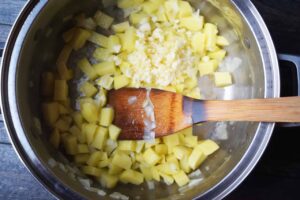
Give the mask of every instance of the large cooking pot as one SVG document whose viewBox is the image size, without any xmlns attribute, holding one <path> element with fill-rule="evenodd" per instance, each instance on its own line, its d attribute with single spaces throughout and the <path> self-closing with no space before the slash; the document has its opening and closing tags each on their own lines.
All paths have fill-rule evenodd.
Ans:
<svg viewBox="0 0 300 200">
<path fill-rule="evenodd" d="M 87 190 L 80 184 L 72 179 L 58 167 L 51 168 L 48 161 L 51 157 L 63 163 L 67 163 L 66 159 L 48 144 L 46 130 L 41 130 L 39 123 L 41 116 L 39 102 L 40 104 L 40 74 L 47 69 L 54 67 L 55 60 L 63 43 L 61 35 L 69 26 L 67 19 L 70 15 L 83 11 L 87 13 L 94 13 L 99 7 L 99 0 L 62 0 L 58 1 L 32 0 L 27 3 L 17 20 L 11 32 L 4 51 L 1 73 L 1 100 L 2 110 L 8 132 L 15 149 L 23 162 L 33 175 L 53 194 L 58 198 L 71 199 L 95 199 L 100 197 L 95 193 Z M 228 48 L 229 56 L 242 58 L 242 64 L 234 73 L 235 85 L 224 89 L 215 90 L 217 99 L 268 98 L 280 97 L 280 85 L 278 63 L 276 53 L 269 33 L 261 17 L 250 0 L 192 0 L 191 2 L 196 8 L 200 8 L 202 14 L 211 22 L 217 23 L 222 33 L 232 41 L 232 45 Z M 204 181 L 180 195 L 177 185 L 167 186 L 163 184 L 156 186 L 155 190 L 150 190 L 145 186 L 120 185 L 113 190 L 131 197 L 140 196 L 141 199 L 171 198 L 180 199 L 190 199 L 200 197 L 204 199 L 219 199 L 225 196 L 240 184 L 243 179 L 249 174 L 261 156 L 268 143 L 274 127 L 274 123 L 257 123 L 239 122 L 220 125 L 228 131 L 228 139 L 221 138 L 218 142 L 222 148 L 202 165 L 201 170 L 205 177 Z M 206 123 L 196 129 L 195 134 L 204 137 L 212 137 L 215 130 L 221 128 L 219 123 Z"/>
</svg>

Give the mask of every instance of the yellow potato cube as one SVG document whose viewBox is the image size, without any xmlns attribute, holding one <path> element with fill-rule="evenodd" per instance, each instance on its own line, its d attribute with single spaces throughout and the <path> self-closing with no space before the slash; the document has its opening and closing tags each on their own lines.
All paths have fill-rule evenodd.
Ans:
<svg viewBox="0 0 300 200">
<path fill-rule="evenodd" d="M 183 159 L 184 157 L 188 157 L 191 153 L 192 151 L 193 150 L 187 147 L 181 146 L 177 146 L 173 148 L 173 152 L 176 158 L 179 160 Z"/>
<path fill-rule="evenodd" d="M 100 63 L 99 63 L 95 65 L 94 66 L 94 67 L 96 71 L 99 76 L 107 75 L 111 75 L 115 73 L 116 69 L 115 63 L 113 62 L 102 62 Z"/>
<path fill-rule="evenodd" d="M 232 85 L 233 81 L 232 83 L 232 77 L 230 72 L 215 72 L 214 75 L 215 85 L 218 87 L 225 87 L 231 85 Z"/>
<path fill-rule="evenodd" d="M 80 90 L 85 96 L 90 97 L 94 96 L 97 92 L 98 91 L 96 87 L 92 84 L 90 82 L 86 82 L 82 84 L 80 88 Z"/>
<path fill-rule="evenodd" d="M 109 90 L 113 88 L 113 84 L 114 78 L 109 75 L 105 75 L 101 77 L 102 78 L 96 80 L 97 85 L 98 85 L 106 89 L 107 90 Z"/>
<path fill-rule="evenodd" d="M 197 145 L 197 148 L 201 149 L 203 153 L 207 156 L 212 154 L 213 153 L 220 148 L 219 147 L 214 141 L 207 139 L 209 140 L 206 140 Z"/>
<path fill-rule="evenodd" d="M 190 181 L 188 176 L 186 175 L 184 171 L 179 171 L 178 173 L 173 175 L 173 177 L 178 186 L 181 187 L 185 185 Z"/>
<path fill-rule="evenodd" d="M 203 62 L 201 61 L 198 65 L 198 69 L 200 73 L 200 77 L 201 76 L 212 74 L 216 71 L 217 68 L 219 63 L 215 60 L 211 60 L 207 62 Z"/>
<path fill-rule="evenodd" d="M 217 36 L 217 42 L 216 40 L 217 45 L 222 46 L 228 46 L 230 43 L 229 42 L 225 37 L 221 36 Z"/>
<path fill-rule="evenodd" d="M 85 164 L 88 160 L 90 156 L 89 154 L 78 154 L 74 156 L 74 162 L 80 164 Z"/>
<path fill-rule="evenodd" d="M 188 17 L 192 16 L 193 10 L 189 2 L 185 1 L 178 1 L 179 9 L 179 17 L 181 18 Z"/>
<path fill-rule="evenodd" d="M 168 136 L 166 136 L 162 138 L 164 143 L 168 146 L 168 153 L 170 154 L 172 151 L 173 147 L 179 145 L 180 143 L 180 142 L 178 134 L 172 134 Z"/>
<path fill-rule="evenodd" d="M 69 69 L 66 65 L 66 63 L 58 63 L 57 65 L 57 69 L 59 76 L 60 79 L 64 80 L 68 80 L 72 79 L 73 75 L 73 70 Z"/>
<path fill-rule="evenodd" d="M 103 35 L 96 32 L 92 32 L 92 33 L 89 39 L 87 40 L 89 41 L 102 47 L 103 47 L 107 48 L 108 46 L 108 37 Z"/>
<path fill-rule="evenodd" d="M 83 173 L 89 175 L 97 177 L 100 177 L 101 175 L 101 170 L 95 167 L 89 166 L 83 166 L 82 169 Z"/>
<path fill-rule="evenodd" d="M 131 13 L 129 17 L 129 20 L 131 24 L 136 25 L 140 24 L 142 22 L 148 21 L 148 17 L 150 17 L 145 13 L 140 12 L 138 13 Z M 125 32 L 129 29 L 132 27 L 129 27 Z"/>
<path fill-rule="evenodd" d="M 77 64 L 77 65 L 83 73 L 87 75 L 89 79 L 93 80 L 94 79 L 97 77 L 97 74 L 95 70 L 91 65 L 87 59 L 85 58 L 81 59 Z"/>
<path fill-rule="evenodd" d="M 186 78 L 184 82 L 186 89 L 190 90 L 198 86 L 198 79 L 196 78 L 189 78 L 188 76 L 187 80 Z"/>
<path fill-rule="evenodd" d="M 179 132 L 185 136 L 192 136 L 193 134 L 193 127 L 189 127 L 189 128 L 184 129 Z"/>
<path fill-rule="evenodd" d="M 154 165 L 158 163 L 160 159 L 160 157 L 152 148 L 148 148 L 143 154 L 143 158 L 147 164 L 148 163 L 150 165 Z"/>
<path fill-rule="evenodd" d="M 109 168 L 108 174 L 109 173 L 111 175 L 116 175 L 120 174 L 123 170 L 123 168 L 117 166 L 110 163 Z"/>
<path fill-rule="evenodd" d="M 217 46 L 216 47 L 217 37 L 218 30 L 216 25 L 210 23 L 206 23 L 204 27 L 204 33 L 206 37 L 206 49 L 209 51 L 215 51 Z"/>
<path fill-rule="evenodd" d="M 199 16 L 193 15 L 195 16 L 181 18 L 180 21 L 180 26 L 189 30 L 194 31 L 200 31 L 202 28 L 204 23 L 204 19 L 203 16 Z"/>
<path fill-rule="evenodd" d="M 157 21 L 162 22 L 166 22 L 168 20 L 165 13 L 164 7 L 160 7 L 156 13 L 155 16 L 157 17 Z"/>
<path fill-rule="evenodd" d="M 180 159 L 180 168 L 186 173 L 190 173 L 191 171 L 191 169 L 189 165 L 188 158 L 189 157 L 182 157 L 184 158 Z"/>
<path fill-rule="evenodd" d="M 63 105 L 58 103 L 58 106 L 60 115 L 65 115 L 70 114 L 71 110 L 70 112 L 71 109 L 66 107 L 66 106 Z"/>
<path fill-rule="evenodd" d="M 99 109 L 95 103 L 89 102 L 84 102 L 83 104 L 82 102 L 81 109 L 81 113 L 84 119 L 91 123 L 94 123 L 98 121 L 99 119 L 99 111 L 98 111 Z"/>
<path fill-rule="evenodd" d="M 72 112 L 72 117 L 75 123 L 78 127 L 81 127 L 83 120 L 83 118 L 80 112 L 74 112 L 73 114 Z"/>
<path fill-rule="evenodd" d="M 96 130 L 94 137 L 94 139 L 92 143 L 91 142 L 91 146 L 97 149 L 101 150 L 103 149 L 105 144 L 106 144 L 106 141 L 108 137 L 108 129 L 103 127 L 98 127 Z"/>
<path fill-rule="evenodd" d="M 72 135 L 69 135 L 65 137 L 63 141 L 64 147 L 66 151 L 66 153 L 70 155 L 74 155 L 77 154 L 77 139 L 76 137 Z"/>
<path fill-rule="evenodd" d="M 120 181 L 124 183 L 129 183 L 133 184 L 138 185 L 142 184 L 144 180 L 143 174 L 139 172 L 134 170 L 128 169 L 129 170 L 125 170 L 120 176 Z"/>
<path fill-rule="evenodd" d="M 154 148 L 156 153 L 160 155 L 166 155 L 168 152 L 168 148 L 166 144 L 158 144 L 157 146 L 156 144 Z"/>
<path fill-rule="evenodd" d="M 166 162 L 166 163 L 158 165 L 157 168 L 159 172 L 165 174 L 169 175 L 173 175 L 179 172 L 179 167 L 177 163 L 171 162 Z"/>
<path fill-rule="evenodd" d="M 101 182 L 102 187 L 109 188 L 113 188 L 117 185 L 119 178 L 116 176 L 108 174 L 107 170 L 106 172 L 105 170 L 101 175 L 100 180 L 100 184 Z"/>
<path fill-rule="evenodd" d="M 124 169 L 130 169 L 132 165 L 132 161 L 130 157 L 126 154 L 124 152 L 118 151 L 114 156 L 112 160 L 112 164 Z"/>
<path fill-rule="evenodd" d="M 99 161 L 101 160 L 103 152 L 97 151 L 96 151 L 92 153 L 86 163 L 90 166 L 92 166 L 96 167 Z"/>
<path fill-rule="evenodd" d="M 84 133 L 86 137 L 86 140 L 88 144 L 92 144 L 91 143 L 94 139 L 95 132 L 98 126 L 94 124 L 91 124 L 86 123 L 82 124 L 82 133 Z"/>
<path fill-rule="evenodd" d="M 132 27 L 131 27 L 127 29 L 120 39 L 121 39 L 122 48 L 124 51 L 131 52 L 135 49 L 136 33 L 135 29 Z"/>
<path fill-rule="evenodd" d="M 99 161 L 99 164 L 98 162 L 97 167 L 102 168 L 108 167 L 110 162 L 110 160 L 101 160 L 103 161 Z"/>
<path fill-rule="evenodd" d="M 167 161 L 165 162 L 171 163 L 175 163 L 173 164 L 179 165 L 178 161 L 175 155 L 173 153 L 168 155 L 167 155 L 165 160 Z"/>
<path fill-rule="evenodd" d="M 95 49 L 95 52 L 94 50 L 93 56 L 96 60 L 101 61 L 106 61 L 110 56 L 111 58 L 112 54 L 111 50 L 104 48 L 100 47 L 100 48 Z"/>
<path fill-rule="evenodd" d="M 54 87 L 54 74 L 51 72 L 44 72 L 42 75 L 41 81 L 42 86 L 41 93 L 43 96 L 47 96 L 49 97 L 53 95 Z"/>
<path fill-rule="evenodd" d="M 88 30 L 92 30 L 91 31 L 95 30 L 97 25 L 93 19 L 89 17 L 90 18 L 79 19 L 77 22 L 77 26 Z"/>
<path fill-rule="evenodd" d="M 195 88 L 190 92 L 186 94 L 185 95 L 192 98 L 197 99 L 201 99 L 201 96 L 200 89 L 197 87 Z"/>
<path fill-rule="evenodd" d="M 56 63 L 57 65 L 62 64 L 67 64 L 71 53 L 72 51 L 72 46 L 71 46 L 68 44 L 66 44 L 61 51 L 57 59 Z M 59 73 L 61 76 L 62 74 L 60 74 L 60 71 L 59 72 Z"/>
<path fill-rule="evenodd" d="M 140 170 L 144 176 L 145 180 L 149 181 L 153 179 L 152 169 L 153 168 L 142 164 L 140 165 L 139 166 Z"/>
<path fill-rule="evenodd" d="M 49 102 L 51 103 L 43 103 L 42 105 L 42 109 L 43 117 L 45 121 L 48 125 L 53 126 L 54 124 L 57 120 L 59 116 L 59 110 L 58 103 L 54 102 Z"/>
<path fill-rule="evenodd" d="M 177 17 L 178 13 L 178 1 L 176 0 L 167 0 L 169 1 L 165 1 L 164 6 L 165 14 L 169 21 L 171 21 L 175 19 Z"/>
<path fill-rule="evenodd" d="M 193 150 L 190 156 L 189 157 L 188 162 L 190 167 L 194 170 L 200 166 L 200 165 L 206 158 L 207 157 L 203 152 L 197 145 Z"/>
<path fill-rule="evenodd" d="M 184 145 L 191 148 L 195 147 L 198 143 L 198 137 L 196 136 L 190 135 L 192 136 L 188 136 L 184 137 Z"/>
<path fill-rule="evenodd" d="M 119 76 L 115 76 L 114 79 L 114 89 L 116 89 L 116 90 L 124 87 L 128 85 L 130 81 L 131 80 L 124 75 L 117 75 Z"/>
<path fill-rule="evenodd" d="M 54 127 L 63 132 L 69 130 L 70 122 L 65 121 L 63 118 L 59 118 L 61 119 L 58 119 L 55 123 Z"/>
<path fill-rule="evenodd" d="M 75 32 L 73 37 L 70 43 L 71 44 L 73 49 L 76 51 L 83 47 L 85 44 L 88 38 L 90 38 L 91 34 L 91 32 L 87 30 L 79 28 L 75 30 Z"/>
<path fill-rule="evenodd" d="M 148 14 L 151 14 L 155 12 L 160 6 L 159 2 L 151 1 L 146 1 L 148 2 L 144 2 L 142 5 L 143 11 Z"/>
<path fill-rule="evenodd" d="M 145 144 L 145 141 L 141 141 L 143 140 L 139 141 L 136 141 L 136 143 L 135 152 L 140 153 L 142 152 Z"/>
<path fill-rule="evenodd" d="M 104 29 L 108 29 L 112 24 L 114 20 L 112 17 L 104 13 L 99 10 L 95 13 L 94 18 L 94 19 L 98 26 L 99 26 Z"/>
<path fill-rule="evenodd" d="M 194 52 L 198 53 L 201 57 L 201 55 L 204 55 L 206 46 L 205 39 L 205 34 L 204 34 L 201 32 L 197 32 L 192 36 L 191 43 L 192 47 L 194 51 Z"/>
<path fill-rule="evenodd" d="M 166 184 L 169 185 L 173 184 L 174 182 L 174 180 L 172 176 L 162 173 L 160 173 L 160 175 L 163 179 Z"/>
<path fill-rule="evenodd" d="M 117 24 L 112 25 L 112 30 L 116 33 L 122 33 L 126 31 L 130 26 L 128 21 L 127 21 Z"/>
<path fill-rule="evenodd" d="M 222 49 L 214 52 L 210 52 L 208 55 L 211 59 L 216 59 L 214 60 L 222 61 L 226 55 L 226 51 Z"/>
<path fill-rule="evenodd" d="M 59 101 L 63 101 L 67 99 L 68 97 L 68 86 L 66 80 L 55 80 L 54 83 L 54 100 Z"/>
<path fill-rule="evenodd" d="M 58 149 L 58 148 L 60 144 L 60 134 L 58 130 L 56 129 L 54 129 L 50 136 L 49 142 L 53 145 L 54 148 Z"/>
<path fill-rule="evenodd" d="M 88 145 L 84 144 L 78 144 L 77 147 L 77 151 L 79 154 L 88 153 L 89 153 Z"/>
<path fill-rule="evenodd" d="M 101 107 L 105 106 L 107 101 L 107 95 L 106 97 L 107 93 L 107 92 L 102 86 L 99 90 L 98 94 L 96 96 L 96 101 L 99 105 Z"/>
<path fill-rule="evenodd" d="M 114 116 L 114 109 L 110 107 L 105 107 L 107 108 L 103 108 L 101 111 L 100 121 L 100 125 L 103 126 L 107 127 L 112 124 L 112 123 Z"/>
<path fill-rule="evenodd" d="M 151 168 L 152 174 L 152 176 L 154 180 L 159 181 L 160 181 L 160 177 L 159 172 L 157 169 L 157 167 L 153 167 Z"/>
<path fill-rule="evenodd" d="M 118 141 L 118 150 L 125 151 L 135 151 L 136 146 L 136 142 L 133 140 L 121 140 L 123 141 Z"/>
<path fill-rule="evenodd" d="M 145 144 L 145 149 L 151 148 L 152 147 L 160 143 L 161 142 L 160 138 L 156 138 L 153 140 L 151 140 L 147 141 L 146 139 Z"/>
<path fill-rule="evenodd" d="M 109 138 L 115 141 L 117 140 L 120 133 L 121 133 L 121 129 L 118 127 L 112 124 L 108 127 L 109 133 Z"/>
</svg>

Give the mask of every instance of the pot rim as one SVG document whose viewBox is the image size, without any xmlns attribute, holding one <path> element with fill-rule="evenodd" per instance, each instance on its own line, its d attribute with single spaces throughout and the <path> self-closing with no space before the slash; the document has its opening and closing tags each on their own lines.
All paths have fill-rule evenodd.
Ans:
<svg viewBox="0 0 300 200">
<path fill-rule="evenodd" d="M 35 154 L 26 137 L 18 111 L 18 106 L 16 102 L 16 93 L 15 74 L 20 50 L 27 33 L 35 19 L 47 4 L 48 0 L 31 0 L 26 3 L 13 26 L 4 49 L 1 67 L 1 81 L 0 85 L 1 101 L 1 106 L 6 128 L 9 134 L 9 137 L 18 156 L 23 163 L 33 176 L 53 195 L 58 198 L 69 199 L 81 199 L 81 196 L 74 191 L 68 186 L 52 176 L 52 173 L 43 164 Z M 280 93 L 280 81 L 277 57 L 274 45 L 268 30 L 262 18 L 250 0 L 231 0 L 248 24 L 255 36 L 261 52 L 263 62 L 265 77 L 265 92 L 264 97 L 279 97 Z M 254 137 L 248 149 L 237 165 L 233 168 L 229 174 L 225 177 L 216 185 L 201 195 L 202 199 L 219 199 L 223 198 L 238 186 L 244 180 L 254 167 L 263 153 L 269 141 L 273 131 L 275 123 L 259 123 Z"/>
</svg>

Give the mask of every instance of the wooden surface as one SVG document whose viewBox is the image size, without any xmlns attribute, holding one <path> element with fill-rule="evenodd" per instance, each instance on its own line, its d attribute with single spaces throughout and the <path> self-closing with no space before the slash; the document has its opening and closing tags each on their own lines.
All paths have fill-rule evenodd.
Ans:
<svg viewBox="0 0 300 200">
<path fill-rule="evenodd" d="M 227 199 L 299 199 L 300 172 L 299 135 L 299 128 L 294 128 L 288 129 L 277 127 L 266 152 L 256 168 L 250 175 Z M 37 199 L 54 199 L 29 173 L 19 160 L 10 143 L 3 128 L 3 123 L 0 121 L 0 199 Z M 300 54 L 300 0 L 252 0 L 264 18 L 270 31 L 278 51 L 287 53 Z M 0 49 L 4 44 L 10 28 L 19 12 L 26 1 L 24 0 L 0 0 Z"/>
</svg>

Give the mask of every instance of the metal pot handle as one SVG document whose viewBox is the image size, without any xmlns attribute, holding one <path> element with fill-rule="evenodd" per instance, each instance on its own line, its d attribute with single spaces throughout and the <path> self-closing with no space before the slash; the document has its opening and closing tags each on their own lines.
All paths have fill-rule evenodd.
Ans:
<svg viewBox="0 0 300 200">
<path fill-rule="evenodd" d="M 297 95 L 300 96 L 300 56 L 296 55 L 288 54 L 278 54 L 278 59 L 282 61 L 287 61 L 294 64 L 293 67 L 295 67 L 297 75 Z M 280 123 L 279 126 L 284 127 L 299 127 L 300 125 L 300 123 Z"/>
</svg>

